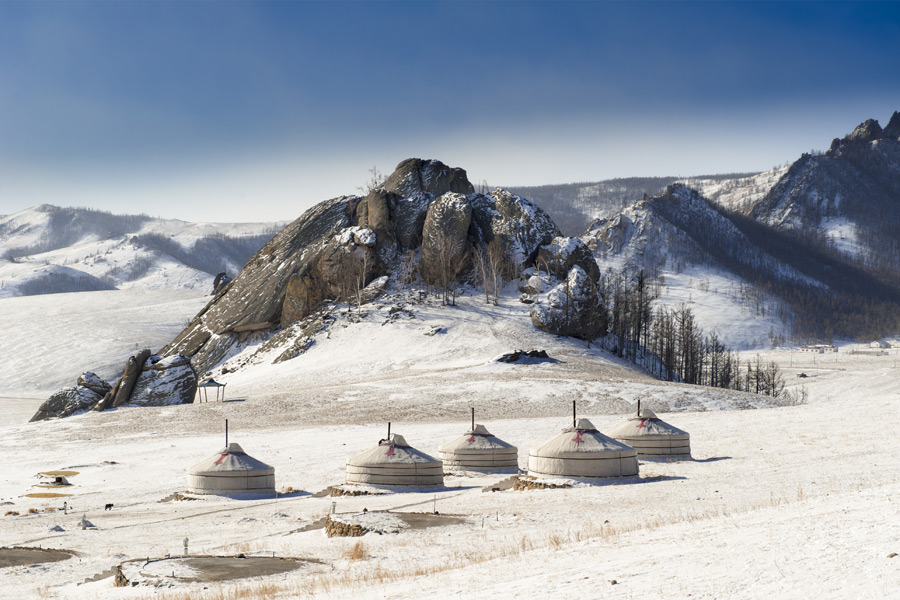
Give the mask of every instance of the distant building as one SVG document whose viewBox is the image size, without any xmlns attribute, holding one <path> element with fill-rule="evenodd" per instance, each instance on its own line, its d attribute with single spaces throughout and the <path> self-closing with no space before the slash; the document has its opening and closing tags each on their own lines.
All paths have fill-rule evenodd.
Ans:
<svg viewBox="0 0 900 600">
<path fill-rule="evenodd" d="M 870 343 L 870 348 L 883 349 L 887 349 L 891 348 L 891 344 L 885 341 L 877 340 Z"/>
<path fill-rule="evenodd" d="M 835 345 L 825 344 L 817 344 L 815 345 L 804 345 L 800 347 L 800 352 L 809 352 L 822 354 L 827 353 L 835 353 L 839 351 Z"/>
</svg>

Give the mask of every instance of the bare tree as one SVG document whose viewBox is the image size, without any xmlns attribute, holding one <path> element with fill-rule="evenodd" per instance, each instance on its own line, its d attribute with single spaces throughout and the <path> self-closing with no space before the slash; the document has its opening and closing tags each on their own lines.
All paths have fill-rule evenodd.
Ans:
<svg viewBox="0 0 900 600">
<path fill-rule="evenodd" d="M 487 249 L 483 243 L 479 246 L 473 248 L 472 255 L 476 270 L 484 290 L 486 303 L 491 304 L 491 280 L 488 274 L 488 270 Z"/>
<path fill-rule="evenodd" d="M 376 189 L 381 188 L 387 178 L 379 170 L 374 164 L 368 171 L 369 177 L 363 186 L 358 186 L 357 189 L 365 195 L 366 195 Z"/>
<path fill-rule="evenodd" d="M 367 278 L 371 265 L 370 250 L 363 246 L 357 246 L 351 250 L 348 248 L 346 257 L 341 262 L 341 268 L 339 280 L 340 292 L 340 299 L 348 302 L 348 313 L 354 300 L 357 306 L 357 315 L 360 315 L 363 293 L 367 283 Z"/>
<path fill-rule="evenodd" d="M 442 229 L 438 228 L 433 232 L 431 240 L 431 259 L 427 265 L 425 274 L 427 282 L 435 286 L 441 294 L 443 305 L 455 305 L 457 289 L 457 277 L 465 263 L 468 253 L 463 241 L 455 240 Z"/>
<path fill-rule="evenodd" d="M 499 236 L 496 236 L 487 244 L 485 253 L 487 272 L 491 285 L 492 301 L 495 306 L 499 303 L 500 292 L 508 280 L 511 270 L 511 266 L 507 251 Z"/>
</svg>

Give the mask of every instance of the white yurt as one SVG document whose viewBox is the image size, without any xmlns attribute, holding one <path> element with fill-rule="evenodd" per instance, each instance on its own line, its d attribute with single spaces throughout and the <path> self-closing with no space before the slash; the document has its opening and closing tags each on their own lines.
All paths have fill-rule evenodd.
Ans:
<svg viewBox="0 0 900 600">
<path fill-rule="evenodd" d="M 660 419 L 651 409 L 639 408 L 634 416 L 616 426 L 608 432 L 609 436 L 634 448 L 637 452 L 638 456 L 643 458 L 680 459 L 690 459 L 690 437 L 688 433 L 671 425 Z"/>
<path fill-rule="evenodd" d="M 217 454 L 189 468 L 189 491 L 194 493 L 223 495 L 242 494 L 275 494 L 274 468 L 246 454 L 238 443 L 230 443 Z"/>
<path fill-rule="evenodd" d="M 528 460 L 528 475 L 543 477 L 610 477 L 633 476 L 638 474 L 638 464 L 635 449 L 608 437 L 599 432 L 588 419 L 580 418 L 575 424 L 530 450 Z"/>
<path fill-rule="evenodd" d="M 516 468 L 518 464 L 518 448 L 498 438 L 489 432 L 483 424 L 476 424 L 462 435 L 446 443 L 439 448 L 439 457 L 446 466 L 461 469 L 486 470 Z"/>
<path fill-rule="evenodd" d="M 410 446 L 402 436 L 397 434 L 389 434 L 387 439 L 381 440 L 378 445 L 352 457 L 347 462 L 347 483 L 353 484 L 382 485 L 403 485 L 416 486 L 443 485 L 443 463 L 425 453 Z"/>
</svg>

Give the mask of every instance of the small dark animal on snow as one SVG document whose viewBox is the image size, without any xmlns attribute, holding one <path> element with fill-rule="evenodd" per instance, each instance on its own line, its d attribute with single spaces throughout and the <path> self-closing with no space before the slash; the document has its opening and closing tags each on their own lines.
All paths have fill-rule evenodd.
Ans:
<svg viewBox="0 0 900 600">
<path fill-rule="evenodd" d="M 111 503 L 109 503 L 105 505 L 105 509 L 103 510 L 110 510 L 112 509 L 114 505 Z"/>
</svg>

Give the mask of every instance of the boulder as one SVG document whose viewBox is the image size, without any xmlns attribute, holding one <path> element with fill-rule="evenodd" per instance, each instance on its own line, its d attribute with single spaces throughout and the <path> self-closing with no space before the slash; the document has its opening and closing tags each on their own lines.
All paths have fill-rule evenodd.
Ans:
<svg viewBox="0 0 900 600">
<path fill-rule="evenodd" d="M 394 221 L 392 216 L 394 209 L 400 198 L 395 194 L 384 189 L 377 189 L 372 191 L 357 205 L 356 218 L 358 226 L 362 229 L 371 231 L 373 235 L 364 241 L 359 241 L 355 243 L 374 247 L 377 255 L 382 262 L 381 269 L 385 268 L 395 258 L 398 251 L 396 238 L 394 234 Z"/>
<path fill-rule="evenodd" d="M 544 283 L 540 276 L 536 274 L 528 276 L 524 281 L 522 281 L 517 290 L 527 295 L 533 296 L 541 293 L 544 287 Z"/>
<path fill-rule="evenodd" d="M 89 410 L 104 398 L 88 386 L 78 385 L 60 390 L 51 395 L 49 399 L 42 404 L 29 422 L 34 422 L 54 418 L 66 417 L 76 413 Z"/>
<path fill-rule="evenodd" d="M 558 228 L 548 214 L 528 200 L 501 189 L 496 189 L 488 195 L 475 195 L 471 200 L 476 243 L 487 244 L 498 237 L 509 258 L 521 269 L 532 263 L 540 246 L 550 243 L 554 238 L 560 235 Z"/>
<path fill-rule="evenodd" d="M 551 243 L 540 247 L 535 263 L 537 268 L 542 268 L 558 279 L 564 278 L 575 265 L 579 266 L 588 276 L 592 281 L 597 282 L 600 277 L 600 270 L 591 251 L 581 239 L 573 237 L 555 237 Z"/>
<path fill-rule="evenodd" d="M 197 388 L 198 380 L 197 375 L 190 362 L 189 358 L 179 355 L 164 357 L 153 355 L 146 360 L 142 371 L 137 379 L 132 393 L 126 404 L 134 406 L 163 406 L 193 403 Z"/>
<path fill-rule="evenodd" d="M 233 280 L 225 272 L 221 272 L 216 275 L 214 280 L 213 287 L 213 291 L 210 295 L 215 295 L 222 291 L 227 284 Z"/>
<path fill-rule="evenodd" d="M 532 306 L 530 313 L 533 324 L 538 328 L 551 334 L 570 336 L 590 341 L 606 334 L 606 313 L 597 286 L 580 266 L 575 265 L 569 272 L 566 281 L 557 285 Z"/>
<path fill-rule="evenodd" d="M 93 372 L 87 371 L 80 376 L 77 381 L 77 385 L 87 388 L 94 392 L 102 398 L 104 396 L 111 390 L 112 386 Z"/>
<path fill-rule="evenodd" d="M 128 403 L 134 389 L 136 382 L 142 371 L 144 364 L 151 354 L 150 349 L 144 349 L 137 355 L 129 358 L 123 374 L 113 389 L 105 396 L 103 401 L 95 407 L 95 410 L 101 410 L 111 407 L 117 407 Z"/>
<path fill-rule="evenodd" d="M 466 170 L 459 168 L 452 168 L 436 160 L 425 160 L 417 158 L 410 158 L 399 163 L 394 171 L 382 185 L 383 189 L 405 198 L 411 198 L 429 195 L 433 197 L 439 196 L 449 192 L 466 195 L 474 193 L 474 188 L 467 178 Z"/>
</svg>

